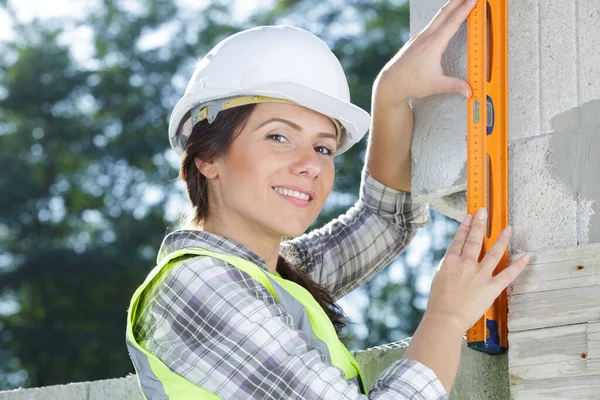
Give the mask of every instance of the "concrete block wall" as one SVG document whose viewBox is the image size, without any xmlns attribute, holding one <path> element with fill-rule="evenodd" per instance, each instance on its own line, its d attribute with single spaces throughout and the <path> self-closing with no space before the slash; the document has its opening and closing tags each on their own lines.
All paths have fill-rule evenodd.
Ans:
<svg viewBox="0 0 600 400">
<path fill-rule="evenodd" d="M 144 400 L 137 383 L 137 379 L 135 375 L 130 375 L 124 378 L 103 380 L 88 382 L 72 383 L 64 385 L 57 385 L 39 388 L 23 389 L 19 389 L 8 391 L 0 391 L 0 400 L 105 400 L 109 399 L 122 400 Z"/>
<path fill-rule="evenodd" d="M 413 176 L 411 188 L 413 195 L 422 201 L 429 202 L 432 208 L 454 218 L 459 219 L 465 214 L 461 202 L 465 199 L 466 181 L 466 100 L 460 95 L 436 95 L 423 99 L 413 99 L 412 104 L 415 117 L 412 150 L 413 165 L 412 172 Z M 442 66 L 446 74 L 466 79 L 466 29 L 464 25 L 450 42 L 442 60 Z M 426 1 L 412 0 L 410 4 L 410 26 L 411 36 L 417 35 L 427 25 L 443 5 L 446 0 L 432 0 Z"/>
<path fill-rule="evenodd" d="M 510 289 L 508 301 L 509 353 L 508 379 L 511 399 L 600 399 L 600 266 L 600 192 L 600 0 L 508 0 L 509 49 L 508 54 L 509 224 L 513 226 L 514 234 L 509 250 L 511 254 L 527 252 L 533 255 L 530 265 Z M 413 194 L 438 211 L 458 220 L 464 218 L 466 206 L 466 101 L 463 97 L 446 95 L 414 100 L 415 132 L 412 146 L 413 164 Z M 448 75 L 466 78 L 466 33 L 464 25 L 451 42 L 444 55 L 442 65 Z M 421 31 L 446 1 L 442 0 L 416 1 L 411 1 L 411 31 L 413 35 Z"/>
<path fill-rule="evenodd" d="M 510 222 L 515 231 L 513 252 L 530 251 L 600 242 L 600 159 L 596 156 L 600 148 L 600 33 L 600 0 L 509 0 L 509 126 Z M 412 148 L 413 160 L 413 193 L 439 211 L 458 220 L 465 215 L 466 163 L 466 99 L 457 96 L 435 96 L 414 101 L 415 119 L 415 134 Z M 443 58 L 445 73 L 465 79 L 466 74 L 466 33 L 464 25 L 451 42 Z M 424 28 L 446 0 L 411 1 L 411 34 L 415 34 Z"/>
<path fill-rule="evenodd" d="M 505 400 L 509 398 L 508 360 L 506 355 L 496 356 L 491 356 L 468 349 L 464 341 L 458 371 L 449 400 Z M 402 358 L 409 341 L 394 343 L 354 353 L 356 359 L 363 369 L 368 386 L 371 387 L 379 375 L 391 364 L 395 361 Z"/>
<path fill-rule="evenodd" d="M 464 345 L 461 357 L 461 361 L 454 387 L 450 397 L 451 400 L 503 400 L 508 398 L 508 392 L 507 357 L 503 356 L 492 357 L 470 350 Z M 0 391 L 0 400 L 104 400 L 108 399 L 129 400 L 143 400 L 135 374 L 124 378 L 51 386 L 42 388 L 22 389 L 7 391 Z M 404 341 L 353 353 L 365 374 L 368 386 L 372 387 L 375 380 L 385 369 L 396 360 L 401 359 L 409 342 Z"/>
</svg>

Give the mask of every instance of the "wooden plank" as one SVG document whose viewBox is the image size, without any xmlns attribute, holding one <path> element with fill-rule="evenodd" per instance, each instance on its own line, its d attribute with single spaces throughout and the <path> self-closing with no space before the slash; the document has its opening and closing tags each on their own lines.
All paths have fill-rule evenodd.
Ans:
<svg viewBox="0 0 600 400">
<path fill-rule="evenodd" d="M 519 382 L 527 380 L 535 380 L 572 377 L 577 376 L 590 376 L 594 375 L 598 377 L 598 390 L 600 390 L 600 356 L 600 322 L 581 324 L 518 332 L 509 334 L 510 349 L 509 354 L 509 373 L 511 381 Z"/>
<path fill-rule="evenodd" d="M 510 291 L 512 295 L 587 286 L 600 284 L 600 244 L 585 245 L 562 249 L 556 249 L 532 253 L 532 260 L 528 266 L 513 283 Z"/>
<path fill-rule="evenodd" d="M 515 295 L 508 296 L 508 329 L 513 332 L 595 321 L 600 321 L 600 285 L 589 286 Z"/>
<path fill-rule="evenodd" d="M 508 355 L 511 399 L 523 400 L 554 399 L 600 399 L 600 243 L 563 249 L 555 249 L 532 253 L 532 262 L 509 288 L 508 305 L 509 350 Z"/>
<path fill-rule="evenodd" d="M 533 381 L 545 379 L 561 379 L 580 376 L 595 376 L 598 383 L 597 389 L 600 391 L 600 371 L 595 363 L 589 368 L 586 360 L 581 359 L 579 360 L 565 361 L 558 363 L 541 364 L 533 366 L 522 366 L 509 369 L 509 377 L 510 381 Z"/>
<path fill-rule="evenodd" d="M 517 381 L 511 382 L 511 400 L 563 400 L 568 399 L 587 400 L 600 398 L 600 379 L 596 376 L 581 376 L 565 378 L 530 381 Z"/>
<path fill-rule="evenodd" d="M 567 361 L 579 360 L 581 355 L 587 352 L 587 324 L 573 325 L 551 328 L 509 333 L 509 349 L 508 356 L 510 369 L 522 366 L 534 366 L 540 364 L 560 363 Z"/>
<path fill-rule="evenodd" d="M 596 321 L 600 321 L 600 243 L 561 249 L 553 249 L 532 253 L 532 260 L 530 264 L 515 281 L 509 289 L 508 304 L 508 329 L 513 332 Z"/>
<path fill-rule="evenodd" d="M 512 333 L 509 334 L 509 372 L 511 381 L 535 380 L 590 375 L 600 375 L 600 371 L 588 368 L 588 324 L 574 325 Z"/>
<path fill-rule="evenodd" d="M 549 264 L 558 261 L 566 261 L 597 257 L 600 250 L 600 243 L 591 243 L 593 244 L 588 244 L 563 248 L 558 248 L 546 249 L 530 253 L 532 256 L 531 264 Z M 513 259 L 519 258 L 519 255 L 513 255 Z"/>
<path fill-rule="evenodd" d="M 549 291 L 563 289 L 581 287 L 595 285 L 600 285 L 600 270 L 595 275 L 584 275 L 577 277 L 566 277 L 553 280 L 539 281 L 537 282 L 533 280 L 524 284 L 515 282 L 513 285 L 512 295 L 518 294 Z M 573 267 L 578 269 L 579 265 Z"/>
</svg>

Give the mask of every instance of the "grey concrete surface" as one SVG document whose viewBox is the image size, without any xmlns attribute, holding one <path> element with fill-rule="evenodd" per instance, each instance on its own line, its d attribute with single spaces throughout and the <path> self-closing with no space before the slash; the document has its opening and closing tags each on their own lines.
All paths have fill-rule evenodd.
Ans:
<svg viewBox="0 0 600 400">
<path fill-rule="evenodd" d="M 569 1 L 509 0 L 509 106 L 510 180 L 511 192 L 522 200 L 528 198 L 537 202 L 531 211 L 521 206 L 519 216 L 514 216 L 512 223 L 525 226 L 525 222 L 544 217 L 564 206 L 564 215 L 555 217 L 549 225 L 559 227 L 559 220 L 567 225 L 555 232 L 544 231 L 536 244 L 522 237 L 517 249 L 534 252 L 542 248 L 600 241 L 599 215 L 595 204 L 600 198 L 597 181 L 600 173 L 594 160 L 587 161 L 576 157 L 593 156 L 599 131 L 597 122 L 600 93 L 600 53 L 597 49 L 600 41 L 600 0 Z M 457 95 L 444 95 L 414 100 L 415 132 L 412 147 L 413 161 L 413 194 L 419 199 L 430 203 L 433 209 L 459 220 L 464 216 L 466 167 L 466 100 Z M 466 36 L 464 24 L 443 55 L 442 66 L 448 75 L 466 78 Z M 445 2 L 445 0 L 411 1 L 411 34 L 415 35 L 425 27 Z M 519 186 L 530 179 L 531 167 L 543 178 L 526 188 Z M 545 195 L 536 195 L 533 186 Z M 586 137 L 590 147 L 584 150 Z M 517 198 L 510 197 L 510 202 L 517 203 Z"/>
<path fill-rule="evenodd" d="M 124 378 L 112 379 L 89 382 L 72 383 L 64 385 L 58 385 L 39 388 L 23 389 L 19 389 L 8 391 L 0 391 L 0 400 L 106 400 L 110 399 L 121 400 L 143 400 L 135 375 L 130 375 Z"/>
<path fill-rule="evenodd" d="M 450 397 L 451 400 L 503 400 L 508 399 L 508 364 L 506 356 L 490 356 L 468 349 L 465 344 L 462 351 L 461 361 L 455 384 Z M 52 386 L 40 388 L 24 389 L 9 391 L 0 391 L 0 400 L 105 400 L 109 399 L 122 400 L 143 400 L 138 385 L 136 375 L 130 375 L 124 378 Z M 402 342 L 357 352 L 353 354 L 364 371 L 369 387 L 372 387 L 375 380 L 390 364 L 402 358 L 408 342 Z"/>
<path fill-rule="evenodd" d="M 450 395 L 450 400 L 509 400 L 508 359 L 506 355 L 491 356 L 468 349 L 464 341 L 459 367 L 452 391 Z M 391 364 L 402 357 L 406 349 L 407 343 L 398 343 L 357 352 L 354 355 L 359 364 L 364 367 L 365 377 L 370 388 L 378 376 Z"/>
<path fill-rule="evenodd" d="M 560 114 L 551 120 L 552 132 L 547 134 L 515 141 L 511 143 L 509 151 L 509 176 L 510 222 L 513 226 L 515 233 L 512 240 L 513 252 L 536 251 L 549 248 L 567 247 L 600 242 L 600 100 L 594 100 Z"/>
<path fill-rule="evenodd" d="M 439 95 L 421 99 L 414 99 L 412 103 L 415 116 L 414 135 L 411 149 L 413 161 L 413 173 L 412 192 L 422 201 L 428 201 L 460 191 L 465 189 L 466 167 L 466 100 L 461 95 Z M 442 67 L 447 74 L 465 79 L 466 69 L 466 31 L 464 25 L 451 41 L 442 60 Z M 445 2 L 444 0 L 432 0 L 428 1 L 410 1 L 410 27 L 411 35 L 417 34 L 426 26 Z"/>
</svg>

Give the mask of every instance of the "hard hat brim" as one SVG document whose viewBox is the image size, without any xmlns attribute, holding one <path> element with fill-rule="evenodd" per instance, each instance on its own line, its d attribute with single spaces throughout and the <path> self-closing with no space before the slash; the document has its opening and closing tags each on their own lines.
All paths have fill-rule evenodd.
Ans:
<svg viewBox="0 0 600 400">
<path fill-rule="evenodd" d="M 344 101 L 315 89 L 297 83 L 281 82 L 271 82 L 251 87 L 243 88 L 237 91 L 212 89 L 200 90 L 195 93 L 184 95 L 176 105 L 170 118 L 169 131 L 169 139 L 173 148 L 181 155 L 184 150 L 178 146 L 178 131 L 180 126 L 189 125 L 183 119 L 189 119 L 188 113 L 194 106 L 210 100 L 237 95 L 259 95 L 286 99 L 330 117 L 338 120 L 346 128 L 346 134 L 344 139 L 337 150 L 338 155 L 346 151 L 356 143 L 361 140 L 369 128 L 370 124 L 370 114 L 361 108 L 349 102 Z"/>
</svg>

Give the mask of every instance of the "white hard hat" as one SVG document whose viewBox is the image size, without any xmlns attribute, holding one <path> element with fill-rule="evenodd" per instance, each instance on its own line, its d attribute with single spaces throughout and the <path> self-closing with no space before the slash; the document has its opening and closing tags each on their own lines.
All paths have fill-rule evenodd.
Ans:
<svg viewBox="0 0 600 400">
<path fill-rule="evenodd" d="M 279 25 L 257 27 L 234 34 L 217 44 L 198 64 L 183 96 L 177 103 L 171 115 L 169 126 L 169 142 L 177 153 L 181 155 L 194 124 L 207 116 L 211 123 L 219 110 L 244 104 L 268 101 L 292 102 L 323 114 L 339 122 L 345 131 L 336 154 L 341 154 L 362 138 L 370 126 L 370 114 L 351 103 L 348 83 L 339 61 L 323 41 L 308 31 L 296 27 Z"/>
</svg>

